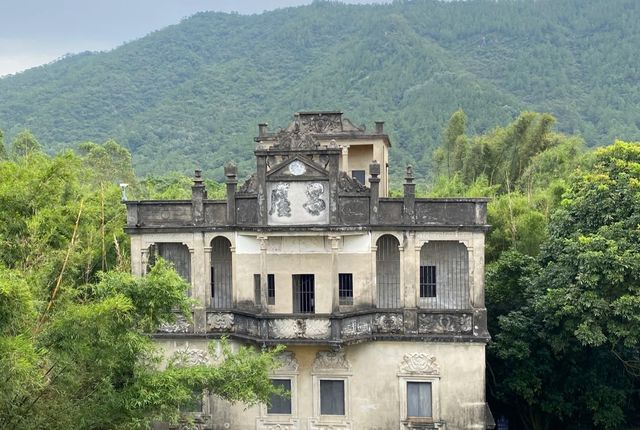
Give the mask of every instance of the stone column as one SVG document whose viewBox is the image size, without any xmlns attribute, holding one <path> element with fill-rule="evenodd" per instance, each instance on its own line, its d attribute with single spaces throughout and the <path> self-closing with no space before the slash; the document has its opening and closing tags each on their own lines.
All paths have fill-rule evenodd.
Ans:
<svg viewBox="0 0 640 430">
<path fill-rule="evenodd" d="M 211 262 L 212 246 L 206 246 L 211 244 L 204 243 L 204 257 L 205 279 L 205 288 L 204 286 L 205 293 L 204 295 L 205 299 L 204 303 L 206 308 L 211 306 L 211 285 L 213 281 L 211 278 Z"/>
<path fill-rule="evenodd" d="M 237 171 L 236 167 L 234 163 L 230 161 L 225 165 L 224 170 L 225 175 L 226 179 L 226 192 L 227 196 L 226 215 L 226 221 L 228 225 L 234 225 L 236 222 L 236 190 L 238 181 L 236 180 Z"/>
<path fill-rule="evenodd" d="M 201 174 L 201 170 L 195 170 L 195 173 L 192 188 L 192 220 L 194 225 L 202 225 L 204 222 L 204 200 L 206 197 L 206 191 Z"/>
<path fill-rule="evenodd" d="M 371 294 L 371 305 L 376 308 L 378 307 L 377 298 L 377 266 L 376 261 L 377 245 L 373 244 L 372 243 L 371 250 L 371 286 L 370 290 Z"/>
<path fill-rule="evenodd" d="M 135 276 L 141 277 L 144 273 L 143 264 L 142 266 L 143 256 L 143 250 L 141 249 L 141 245 L 142 241 L 140 235 L 131 235 L 130 243 L 131 267 L 131 273 Z"/>
<path fill-rule="evenodd" d="M 414 178 L 413 173 L 413 169 L 410 164 L 406 169 L 404 188 L 403 213 L 403 220 L 404 224 L 413 224 L 415 221 L 415 185 L 413 182 Z"/>
<path fill-rule="evenodd" d="M 193 234 L 193 248 L 190 248 L 191 257 L 192 279 L 192 296 L 196 301 L 194 308 L 194 331 L 197 333 L 204 333 L 206 330 L 206 292 L 205 283 L 206 275 L 205 271 L 204 234 L 200 232 Z"/>
<path fill-rule="evenodd" d="M 266 154 L 256 154 L 257 164 L 256 176 L 257 184 L 257 195 L 258 217 L 258 224 L 263 226 L 268 224 L 267 192 L 266 187 Z"/>
<path fill-rule="evenodd" d="M 268 283 L 267 279 L 268 275 L 267 260 L 267 246 L 268 236 L 258 236 L 257 238 L 260 243 L 260 275 L 260 302 L 261 312 L 266 313 L 268 312 Z"/>
<path fill-rule="evenodd" d="M 379 193 L 380 177 L 379 179 L 380 171 L 380 164 L 375 160 L 369 165 L 369 169 L 371 177 L 369 178 L 370 186 L 370 224 L 378 224 L 379 216 Z"/>
<path fill-rule="evenodd" d="M 341 155 L 342 164 L 342 168 L 341 170 L 348 173 L 349 171 L 349 160 L 348 156 L 349 150 L 349 145 L 345 145 L 341 147 L 342 152 Z"/>
<path fill-rule="evenodd" d="M 327 237 L 331 242 L 331 283 L 330 283 L 332 290 L 332 313 L 339 313 L 340 309 L 339 300 L 339 292 L 338 269 L 338 264 L 337 266 L 338 256 L 339 244 L 341 237 L 336 235 L 336 236 L 331 235 Z"/>
</svg>

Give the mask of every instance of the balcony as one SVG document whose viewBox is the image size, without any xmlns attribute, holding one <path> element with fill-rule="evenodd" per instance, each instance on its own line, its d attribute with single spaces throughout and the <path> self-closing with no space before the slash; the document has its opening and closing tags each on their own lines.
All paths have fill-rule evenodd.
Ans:
<svg viewBox="0 0 640 430">
<path fill-rule="evenodd" d="M 372 309 L 348 314 L 259 314 L 236 310 L 222 311 L 207 310 L 205 322 L 200 330 L 183 320 L 160 329 L 156 336 L 163 337 L 187 336 L 213 338 L 224 336 L 252 341 L 262 344 L 321 344 L 338 346 L 377 340 L 413 340 L 467 342 L 486 342 L 490 339 L 486 327 L 486 309 L 452 310 L 437 310 L 415 309 L 393 310 Z"/>
</svg>

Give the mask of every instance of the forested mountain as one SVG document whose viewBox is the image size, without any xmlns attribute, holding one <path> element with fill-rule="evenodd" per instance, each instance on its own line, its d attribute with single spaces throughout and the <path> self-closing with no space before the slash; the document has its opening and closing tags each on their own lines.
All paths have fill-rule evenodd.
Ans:
<svg viewBox="0 0 640 430">
<path fill-rule="evenodd" d="M 327 1 L 248 16 L 218 13 L 201 13 L 108 52 L 79 54 L 0 80 L 0 129 L 4 130 L 7 143 L 26 127 L 34 133 L 46 149 L 52 150 L 89 140 L 99 142 L 113 138 L 131 150 L 137 173 L 146 174 L 202 167 L 208 177 L 221 177 L 223 161 L 236 159 L 242 175 L 250 174 L 253 143 L 257 122 L 269 122 L 272 128 L 285 127 L 294 111 L 339 109 L 357 123 L 385 120 L 394 145 L 392 155 L 396 172 L 407 162 L 417 163 L 419 175 L 428 173 L 432 150 L 441 142 L 441 132 L 452 112 L 462 107 L 467 115 L 468 133 L 481 133 L 498 124 L 506 124 L 524 110 L 548 111 L 558 119 L 558 130 L 582 135 L 588 146 L 609 144 L 616 137 L 631 141 L 640 139 L 640 55 L 640 3 L 636 0 L 441 1 L 419 0 L 382 5 L 346 5 Z"/>
</svg>

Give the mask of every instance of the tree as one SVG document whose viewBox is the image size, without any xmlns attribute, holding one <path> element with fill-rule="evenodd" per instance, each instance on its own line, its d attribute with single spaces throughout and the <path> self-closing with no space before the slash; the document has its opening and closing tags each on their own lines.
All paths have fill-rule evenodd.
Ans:
<svg viewBox="0 0 640 430">
<path fill-rule="evenodd" d="M 187 365 L 178 355 L 162 369 L 161 357 L 147 333 L 155 331 L 159 324 L 174 321 L 176 307 L 188 312 L 190 302 L 185 293 L 188 286 L 164 261 L 159 260 L 144 278 L 135 278 L 123 272 L 103 272 L 98 283 L 85 285 L 50 298 L 51 307 L 39 308 L 29 295 L 29 285 L 14 270 L 0 269 L 0 367 L 5 382 L 0 398 L 0 425 L 4 428 L 26 429 L 31 428 L 72 429 L 101 428 L 144 428 L 153 419 L 171 420 L 177 418 L 178 407 L 191 401 L 194 392 L 201 393 L 205 390 L 233 402 L 239 401 L 250 404 L 266 401 L 274 391 L 267 374 L 274 364 L 274 352 L 256 352 L 246 346 L 233 354 L 224 342 L 218 365 Z"/>
<path fill-rule="evenodd" d="M 23 130 L 13 139 L 12 144 L 12 155 L 15 157 L 24 157 L 33 152 L 37 152 L 42 150 L 41 146 L 35 137 L 31 132 L 27 130 Z"/>
<path fill-rule="evenodd" d="M 68 429 L 104 428 L 122 429 L 145 428 L 152 419 L 173 420 L 180 406 L 191 401 L 194 392 L 206 391 L 225 398 L 250 404 L 267 400 L 273 391 L 268 375 L 276 351 L 258 352 L 250 348 L 241 348 L 233 354 L 223 341 L 218 364 L 186 367 L 180 357 L 163 363 L 148 333 L 154 333 L 160 324 L 175 321 L 177 309 L 189 316 L 191 303 L 185 293 L 188 285 L 161 259 L 144 278 L 135 278 L 128 274 L 127 241 L 124 235 L 125 214 L 118 187 L 110 182 L 97 189 L 91 180 L 94 166 L 69 151 L 50 157 L 40 151 L 27 151 L 11 160 L 0 160 L 0 324 L 0 428 L 15 429 L 39 428 Z M 110 170 L 111 157 L 99 158 L 104 173 Z"/>
<path fill-rule="evenodd" d="M 495 342 L 490 346 L 491 391 L 506 411 L 518 416 L 527 429 L 562 428 L 596 428 L 613 429 L 637 424 L 640 382 L 640 203 L 640 144 L 617 142 L 612 146 L 596 150 L 590 167 L 575 174 L 559 210 L 552 217 L 549 227 L 549 237 L 543 244 L 537 262 L 517 254 L 504 253 L 487 273 L 487 305 L 491 315 Z M 509 300 L 515 305 L 509 308 Z"/>
</svg>

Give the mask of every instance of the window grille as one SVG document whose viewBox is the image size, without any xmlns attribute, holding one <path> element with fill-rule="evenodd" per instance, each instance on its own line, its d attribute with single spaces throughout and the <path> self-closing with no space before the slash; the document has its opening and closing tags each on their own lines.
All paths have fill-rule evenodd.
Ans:
<svg viewBox="0 0 640 430">
<path fill-rule="evenodd" d="M 314 274 L 298 274 L 296 275 L 292 275 L 293 287 L 293 295 L 294 313 L 315 313 L 315 289 Z"/>
<path fill-rule="evenodd" d="M 155 247 L 155 251 L 159 257 L 161 257 L 172 264 L 175 270 L 185 282 L 191 284 L 191 255 L 187 246 L 181 243 L 157 243 Z M 191 296 L 191 288 L 189 288 L 187 292 L 187 296 Z M 155 255 L 153 260 L 155 264 Z"/>
<path fill-rule="evenodd" d="M 281 388 L 290 393 L 288 395 L 271 394 L 270 401 L 267 407 L 267 414 L 279 414 L 283 415 L 292 413 L 291 400 L 292 393 L 291 392 L 291 379 L 272 379 L 271 381 L 273 386 L 277 388 Z"/>
<path fill-rule="evenodd" d="M 400 308 L 400 258 L 399 243 L 396 237 L 391 235 L 383 235 L 376 242 L 377 247 L 376 254 L 376 280 L 378 300 L 378 307 L 383 308 Z"/>
<path fill-rule="evenodd" d="M 420 304 L 421 308 L 440 309 L 468 309 L 470 305 L 470 294 L 469 261 L 467 248 L 464 244 L 452 241 L 430 241 L 422 246 L 420 253 Z"/>
<path fill-rule="evenodd" d="M 320 380 L 320 415 L 345 415 L 345 397 L 344 380 Z"/>
<path fill-rule="evenodd" d="M 254 274 L 254 300 L 255 306 L 260 306 L 261 304 L 261 275 L 259 274 Z"/>
<path fill-rule="evenodd" d="M 339 305 L 353 305 L 353 275 L 350 273 L 339 273 Z"/>
<path fill-rule="evenodd" d="M 212 307 L 218 309 L 227 309 L 232 307 L 232 264 L 231 243 L 226 237 L 215 237 L 211 243 L 211 267 L 210 302 Z"/>
<path fill-rule="evenodd" d="M 420 297 L 424 298 L 429 297 L 436 297 L 436 266 L 420 266 Z"/>
<path fill-rule="evenodd" d="M 268 305 L 275 305 L 275 278 L 274 274 L 268 274 L 267 281 L 268 285 Z"/>
</svg>

